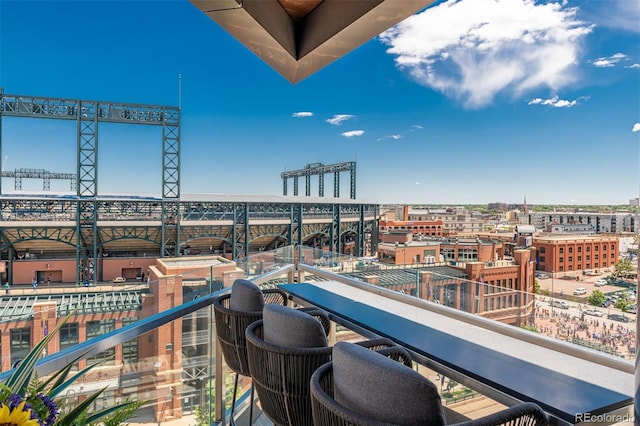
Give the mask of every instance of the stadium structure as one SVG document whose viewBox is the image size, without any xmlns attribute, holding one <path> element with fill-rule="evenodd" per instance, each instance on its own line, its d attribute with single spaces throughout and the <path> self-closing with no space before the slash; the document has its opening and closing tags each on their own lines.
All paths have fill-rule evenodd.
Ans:
<svg viewBox="0 0 640 426">
<path fill-rule="evenodd" d="M 355 163 L 346 163 L 347 167 L 330 167 L 337 183 L 341 172 L 350 172 L 352 198 L 283 196 L 182 195 L 180 189 L 181 110 L 176 106 L 148 105 L 6 94 L 0 91 L 0 122 L 17 117 L 75 121 L 77 125 L 77 169 L 75 174 L 52 173 L 41 169 L 23 169 L 3 173 L 4 179 L 20 179 L 20 185 L 24 178 L 42 178 L 46 190 L 50 178 L 64 178 L 72 181 L 76 194 L 56 194 L 46 191 L 36 195 L 21 191 L 9 194 L 0 190 L 0 252 L 4 283 L 23 284 L 31 282 L 91 282 L 106 281 L 118 276 L 141 279 L 152 259 L 185 255 L 210 254 L 232 259 L 244 258 L 251 253 L 291 245 L 304 245 L 352 255 L 375 253 L 378 225 L 378 206 L 355 201 Z M 104 195 L 98 193 L 98 129 L 102 123 L 156 126 L 162 129 L 162 190 L 160 196 Z M 0 131 L 0 156 L 2 156 L 2 135 Z"/>
</svg>

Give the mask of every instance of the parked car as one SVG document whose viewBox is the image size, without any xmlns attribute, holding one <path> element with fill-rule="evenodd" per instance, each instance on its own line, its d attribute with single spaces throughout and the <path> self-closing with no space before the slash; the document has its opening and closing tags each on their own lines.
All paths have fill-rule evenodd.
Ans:
<svg viewBox="0 0 640 426">
<path fill-rule="evenodd" d="M 632 304 L 626 308 L 625 312 L 636 314 L 637 310 L 637 304 Z"/>
<path fill-rule="evenodd" d="M 535 272 L 535 277 L 536 277 L 540 279 L 547 279 L 551 277 L 546 273 L 542 272 L 541 272 Z"/>
<path fill-rule="evenodd" d="M 553 307 L 559 308 L 562 309 L 569 309 L 569 305 L 565 302 L 561 300 L 553 300 L 550 305 Z"/>
<path fill-rule="evenodd" d="M 583 287 L 578 288 L 574 289 L 573 294 L 574 295 L 584 295 L 587 293 L 587 289 Z"/>
<path fill-rule="evenodd" d="M 583 311 L 585 315 L 589 315 L 593 316 L 602 317 L 603 315 L 604 314 L 600 311 L 594 308 L 595 309 L 587 309 Z"/>
<path fill-rule="evenodd" d="M 119 276 L 117 277 L 116 277 L 111 281 L 114 283 L 122 283 L 126 282 L 126 278 Z"/>
<path fill-rule="evenodd" d="M 624 315 L 616 314 L 610 314 L 606 316 L 609 319 L 621 322 L 625 322 L 625 323 L 629 322 L 629 318 L 625 317 Z"/>
<path fill-rule="evenodd" d="M 607 281 L 603 279 L 598 279 L 598 280 L 594 282 L 595 287 L 599 287 L 607 285 Z"/>
<path fill-rule="evenodd" d="M 609 307 L 615 304 L 615 303 L 616 302 L 611 299 L 606 299 L 601 305 L 601 307 Z"/>
</svg>

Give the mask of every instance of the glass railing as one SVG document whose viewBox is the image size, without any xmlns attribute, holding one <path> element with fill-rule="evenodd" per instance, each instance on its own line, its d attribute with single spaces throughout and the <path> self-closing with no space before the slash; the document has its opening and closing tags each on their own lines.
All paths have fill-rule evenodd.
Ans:
<svg viewBox="0 0 640 426">
<path fill-rule="evenodd" d="M 300 247 L 301 264 L 388 289 L 511 325 L 524 328 L 544 335 L 633 361 L 635 354 L 635 314 L 612 306 L 605 307 L 588 305 L 586 297 L 570 294 L 535 294 L 518 290 L 513 271 L 516 266 L 511 262 L 499 265 L 493 262 L 490 268 L 485 268 L 481 281 L 472 281 L 465 278 L 466 274 L 463 270 L 446 265 L 395 265 L 383 263 L 372 257 L 358 257 L 329 253 L 306 247 Z M 305 272 L 301 280 L 314 281 L 328 279 L 312 272 Z M 497 272 L 499 266 L 512 270 L 508 276 Z"/>
<path fill-rule="evenodd" d="M 79 293 L 63 294 L 57 299 L 52 295 L 49 305 L 27 308 L 24 301 L 14 300 L 13 304 L 20 317 L 3 316 L 0 323 L 34 320 L 34 324 L 44 318 L 50 321 L 49 330 L 62 317 L 75 309 L 82 310 L 64 326 L 50 353 L 38 363 L 39 374 L 45 377 L 87 351 L 77 368 L 81 369 L 92 361 L 101 361 L 100 365 L 67 390 L 65 396 L 71 405 L 84 400 L 89 392 L 106 387 L 105 393 L 94 405 L 93 410 L 132 398 L 144 400 L 145 404 L 130 422 L 137 424 L 160 424 L 170 421 L 185 425 L 207 425 L 228 417 L 234 375 L 224 367 L 222 356 L 216 354 L 212 301 L 216 296 L 225 292 L 236 278 L 247 278 L 262 286 L 271 287 L 284 283 L 334 280 L 346 283 L 362 282 L 386 288 L 403 298 L 421 298 L 431 302 L 510 324 L 627 359 L 632 359 L 631 332 L 634 325 L 587 314 L 588 307 L 577 300 L 552 299 L 546 296 L 520 292 L 506 286 L 491 285 L 486 274 L 483 282 L 467 281 L 464 274 L 454 269 L 386 265 L 373 258 L 334 254 L 306 247 L 295 248 L 288 246 L 272 251 L 261 252 L 233 262 L 190 268 L 186 264 L 180 274 L 166 275 L 155 281 L 118 286 L 118 291 L 78 288 Z M 6 380 L 10 366 L 29 350 L 38 337 L 30 334 L 43 331 L 35 327 L 26 335 L 26 324 L 22 333 L 3 329 L 1 350 L 3 371 L 0 380 Z M 442 392 L 449 386 L 449 399 L 472 397 L 448 378 Z M 336 340 L 362 340 L 365 336 L 339 326 Z M 240 408 L 248 406 L 249 378 L 240 378 Z M 437 380 L 441 377 L 426 368 L 423 373 Z"/>
</svg>

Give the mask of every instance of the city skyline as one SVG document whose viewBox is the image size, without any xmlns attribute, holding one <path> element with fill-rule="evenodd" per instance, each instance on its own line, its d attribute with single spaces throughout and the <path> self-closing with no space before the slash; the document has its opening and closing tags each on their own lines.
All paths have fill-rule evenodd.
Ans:
<svg viewBox="0 0 640 426">
<path fill-rule="evenodd" d="M 306 163 L 357 161 L 357 199 L 363 202 L 421 204 L 480 204 L 494 202 L 539 204 L 625 204 L 638 196 L 640 160 L 640 36 L 638 3 L 631 0 L 608 2 L 551 2 L 475 0 L 440 1 L 293 86 L 187 1 L 149 2 L 4 1 L 0 2 L 0 84 L 5 93 L 145 104 L 178 105 L 182 108 L 181 193 L 282 194 L 281 171 L 303 168 Z M 161 193 L 161 137 L 158 128 L 101 124 L 99 130 L 99 193 Z M 75 173 L 75 123 L 7 118 L 2 121 L 2 169 L 43 168 L 54 172 Z M 52 190 L 66 190 L 68 183 L 52 184 Z M 312 195 L 317 195 L 317 184 L 312 179 Z M 3 192 L 12 186 L 3 180 Z"/>
</svg>

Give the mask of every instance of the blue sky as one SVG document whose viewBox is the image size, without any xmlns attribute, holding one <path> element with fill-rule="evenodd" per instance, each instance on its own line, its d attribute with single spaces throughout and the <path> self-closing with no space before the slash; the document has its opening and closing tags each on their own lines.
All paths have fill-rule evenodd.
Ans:
<svg viewBox="0 0 640 426">
<path fill-rule="evenodd" d="M 281 171 L 302 168 L 307 163 L 357 161 L 357 198 L 368 203 L 521 203 L 525 195 L 529 204 L 623 204 L 638 196 L 640 177 L 640 5 L 637 0 L 548 1 L 510 0 L 444 0 L 407 20 L 294 86 L 186 1 L 22 1 L 0 0 L 0 86 L 9 94 L 167 105 L 178 104 L 178 75 L 182 75 L 181 193 L 281 194 Z M 161 193 L 161 134 L 160 129 L 129 125 L 100 125 L 99 132 L 98 189 L 100 193 Z M 74 122 L 9 118 L 2 119 L 2 169 L 41 168 L 56 172 L 76 173 L 76 131 Z M 68 190 L 68 183 L 52 181 L 52 190 Z M 40 190 L 41 182 L 23 182 L 24 189 Z M 348 176 L 344 174 L 341 195 L 348 196 Z M 3 180 L 3 192 L 13 189 L 13 180 Z M 332 178 L 328 175 L 325 186 L 332 189 Z M 317 194 L 317 181 L 312 181 L 313 195 Z"/>
</svg>

